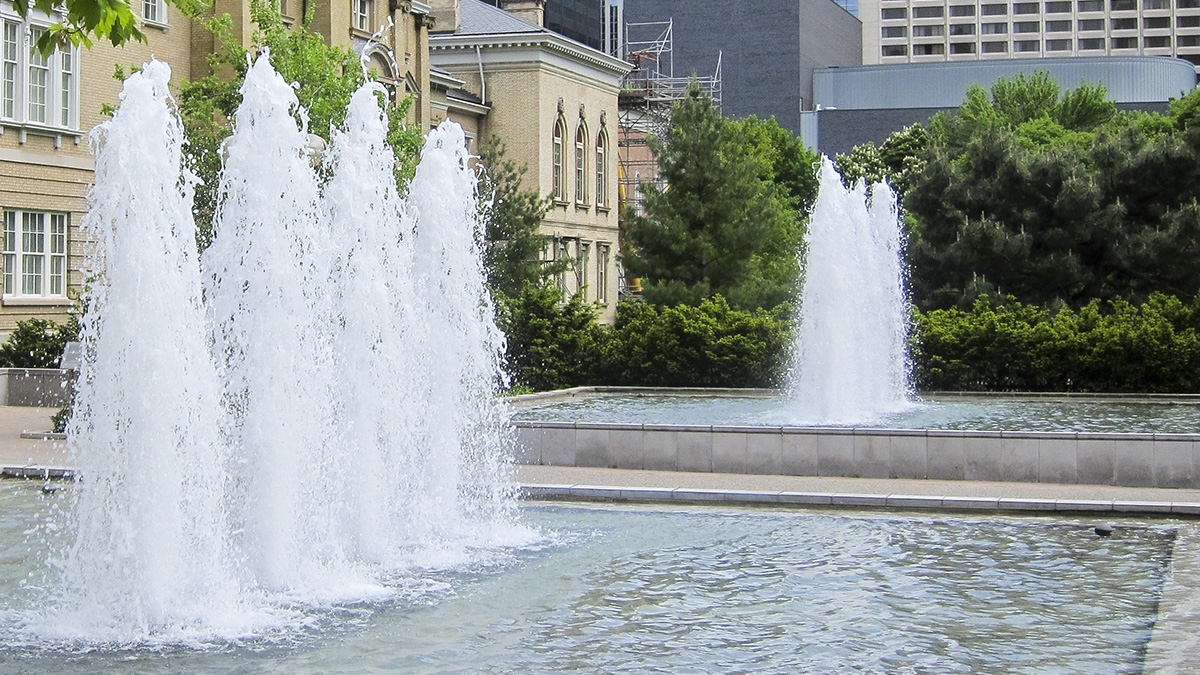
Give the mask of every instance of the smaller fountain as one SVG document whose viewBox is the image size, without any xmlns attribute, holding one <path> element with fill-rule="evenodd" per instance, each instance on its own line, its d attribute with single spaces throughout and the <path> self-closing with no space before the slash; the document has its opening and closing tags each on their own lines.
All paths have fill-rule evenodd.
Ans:
<svg viewBox="0 0 1200 675">
<path fill-rule="evenodd" d="M 851 424 L 866 423 L 909 406 L 912 393 L 907 345 L 909 321 L 902 260 L 903 237 L 896 194 L 886 183 L 877 183 L 868 191 L 864 181 L 847 190 L 831 161 L 823 156 L 819 173 L 820 190 L 801 253 L 802 283 L 791 390 L 802 421 L 812 424 Z"/>
</svg>

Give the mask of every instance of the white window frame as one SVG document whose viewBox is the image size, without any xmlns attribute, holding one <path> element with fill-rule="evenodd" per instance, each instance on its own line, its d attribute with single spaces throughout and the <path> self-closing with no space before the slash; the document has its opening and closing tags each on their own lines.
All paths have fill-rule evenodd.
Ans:
<svg viewBox="0 0 1200 675">
<path fill-rule="evenodd" d="M 144 23 L 152 25 L 162 27 L 168 26 L 167 11 L 167 6 L 165 0 L 141 0 L 141 13 Z"/>
<path fill-rule="evenodd" d="M 552 187 L 554 199 L 560 202 L 565 201 L 566 188 L 564 178 L 563 163 L 565 124 L 561 118 L 556 121 L 553 132 L 552 147 Z"/>
<path fill-rule="evenodd" d="M 39 34 L 58 20 L 41 13 L 30 12 L 26 20 L 21 20 L 6 4 L 0 11 L 0 124 L 66 132 L 78 134 L 80 113 L 79 109 L 80 51 L 74 46 L 64 51 L 59 47 L 46 59 L 31 51 Z"/>
<path fill-rule="evenodd" d="M 68 251 L 69 214 L 60 212 L 5 208 L 2 219 L 2 284 L 3 297 L 7 299 L 66 299 L 69 282 Z"/>
<path fill-rule="evenodd" d="M 352 24 L 355 29 L 373 34 L 373 28 L 374 0 L 351 0 L 352 16 Z"/>
<path fill-rule="evenodd" d="M 586 167 L 586 153 L 588 142 L 588 135 L 586 126 L 581 119 L 577 129 L 575 140 L 575 204 L 584 207 L 587 203 L 587 194 L 586 189 L 588 181 Z"/>
<path fill-rule="evenodd" d="M 608 304 L 607 284 L 608 280 L 607 271 L 610 254 L 610 246 L 597 243 L 597 247 L 596 293 L 595 291 L 596 302 L 603 304 Z"/>
<path fill-rule="evenodd" d="M 608 195 L 607 184 L 608 180 L 607 167 L 608 155 L 607 153 L 608 143 L 606 131 L 603 124 L 597 136 L 596 147 L 596 207 L 608 207 Z"/>
</svg>

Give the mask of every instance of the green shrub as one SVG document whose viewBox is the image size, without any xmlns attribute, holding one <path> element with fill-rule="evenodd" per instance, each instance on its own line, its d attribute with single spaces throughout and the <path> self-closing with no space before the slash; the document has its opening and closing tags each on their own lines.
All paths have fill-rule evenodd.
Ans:
<svg viewBox="0 0 1200 675">
<path fill-rule="evenodd" d="M 912 344 L 917 388 L 930 390 L 1200 393 L 1200 295 L 1188 305 L 1176 297 L 1155 293 L 1139 307 L 1120 299 L 1105 303 L 1094 300 L 1078 310 L 1063 309 L 1055 313 L 1009 299 L 994 308 L 987 300 L 977 301 L 969 312 L 954 309 L 917 313 Z"/>
<path fill-rule="evenodd" d="M 0 344 L 0 367 L 25 368 L 57 368 L 67 342 L 78 340 L 79 323 L 73 316 L 64 326 L 51 320 L 35 318 L 19 322 L 5 343 Z"/>
<path fill-rule="evenodd" d="M 778 384 L 784 370 L 790 338 L 787 318 L 792 314 L 789 306 L 782 305 L 770 311 L 760 309 L 749 312 L 732 310 L 723 297 L 717 295 L 693 306 L 660 307 L 640 302 L 625 303 L 620 308 L 615 326 L 607 331 L 608 338 L 604 343 L 602 379 L 606 384 L 654 386 L 766 387 Z"/>
<path fill-rule="evenodd" d="M 558 389 L 588 383 L 592 376 L 600 330 L 595 321 L 595 310 L 575 296 L 562 303 L 562 293 L 558 288 L 527 285 L 517 297 L 508 297 L 498 293 L 498 324 L 507 336 L 506 353 L 507 368 L 513 389 L 539 391 Z"/>
</svg>

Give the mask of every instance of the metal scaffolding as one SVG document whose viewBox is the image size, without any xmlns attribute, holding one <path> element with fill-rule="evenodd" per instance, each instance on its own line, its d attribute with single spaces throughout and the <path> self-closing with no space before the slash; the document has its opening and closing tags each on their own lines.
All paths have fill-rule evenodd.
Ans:
<svg viewBox="0 0 1200 675">
<path fill-rule="evenodd" d="M 689 84 L 694 80 L 720 110 L 722 90 L 721 51 L 717 51 L 715 68 L 711 76 L 690 75 L 683 77 L 676 77 L 673 60 L 673 20 L 662 22 L 625 23 L 625 58 L 634 67 L 624 78 L 619 96 L 619 122 L 618 149 L 621 204 L 641 211 L 641 182 L 658 182 L 656 161 L 646 144 L 648 136 L 653 135 L 662 138 L 667 130 L 672 106 L 683 97 Z"/>
</svg>

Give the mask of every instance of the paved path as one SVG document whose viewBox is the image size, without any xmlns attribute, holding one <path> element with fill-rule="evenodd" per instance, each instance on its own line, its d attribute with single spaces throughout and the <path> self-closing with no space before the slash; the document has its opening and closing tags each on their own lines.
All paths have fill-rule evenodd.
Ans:
<svg viewBox="0 0 1200 675">
<path fill-rule="evenodd" d="M 713 495 L 710 499 L 744 502 L 782 501 L 770 495 L 787 494 L 829 497 L 823 500 L 781 500 L 793 503 L 856 506 L 910 506 L 924 508 L 1003 508 L 1006 502 L 1016 510 L 1065 511 L 1115 511 L 1200 517 L 1200 490 L 1030 483 L 781 476 L 675 472 L 525 465 L 517 467 L 517 480 L 535 496 L 671 501 L 667 495 L 650 491 L 683 491 L 677 500 L 705 501 L 704 492 Z M 626 488 L 626 496 L 615 489 Z"/>
<path fill-rule="evenodd" d="M 46 432 L 52 429 L 51 417 L 58 412 L 59 408 L 47 408 L 0 406 L 0 467 L 20 467 L 33 466 L 53 468 L 65 467 L 67 462 L 65 444 L 61 441 L 21 439 L 22 432 Z"/>
</svg>

